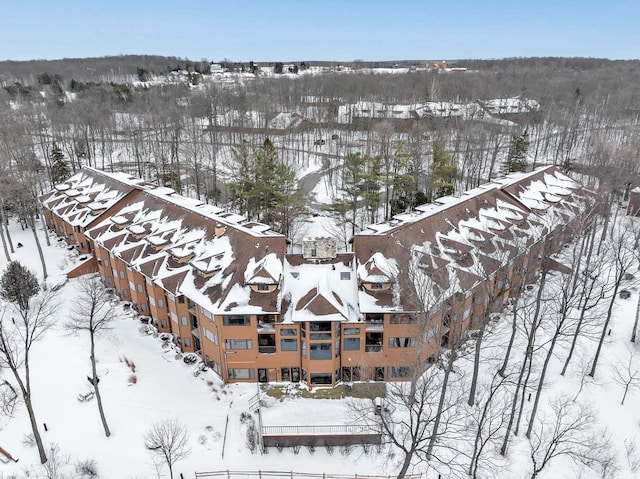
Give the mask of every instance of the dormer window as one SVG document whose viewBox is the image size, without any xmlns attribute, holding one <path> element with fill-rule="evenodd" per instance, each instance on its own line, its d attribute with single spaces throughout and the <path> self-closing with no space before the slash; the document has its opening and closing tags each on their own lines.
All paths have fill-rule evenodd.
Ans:
<svg viewBox="0 0 640 479">
<path fill-rule="evenodd" d="M 116 229 L 121 230 L 125 228 L 131 221 L 130 219 L 124 216 L 114 216 L 110 218 L 112 223 L 115 225 Z"/>
<path fill-rule="evenodd" d="M 344 272 L 341 272 L 340 275 L 341 280 L 350 280 L 351 278 L 350 272 L 348 271 Z"/>
<path fill-rule="evenodd" d="M 277 284 L 273 283 L 265 283 L 261 282 L 259 283 L 255 283 L 249 284 L 250 287 L 253 292 L 266 293 L 268 293 L 274 290 L 277 286 Z"/>
<path fill-rule="evenodd" d="M 383 287 L 382 283 L 371 283 L 371 289 L 374 290 L 379 290 L 383 289 Z"/>
<path fill-rule="evenodd" d="M 139 240 L 143 238 L 147 235 L 147 231 L 145 227 L 141 225 L 132 225 L 127 228 L 130 233 L 135 240 Z"/>
<path fill-rule="evenodd" d="M 194 267 L 195 270 L 198 275 L 204 278 L 210 278 L 214 276 L 217 272 L 221 270 L 221 266 L 217 266 L 209 270 L 204 270 Z"/>
</svg>

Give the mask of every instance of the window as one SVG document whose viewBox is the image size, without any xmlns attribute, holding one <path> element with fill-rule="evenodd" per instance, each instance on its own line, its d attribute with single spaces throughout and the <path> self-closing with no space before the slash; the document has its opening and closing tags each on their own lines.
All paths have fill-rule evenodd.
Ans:
<svg viewBox="0 0 640 479">
<path fill-rule="evenodd" d="M 290 368 L 281 368 L 281 379 L 283 382 L 288 381 L 290 381 Z"/>
<path fill-rule="evenodd" d="M 225 342 L 225 349 L 232 350 L 248 350 L 252 349 L 252 339 L 226 339 Z"/>
<path fill-rule="evenodd" d="M 310 343 L 309 348 L 310 346 L 310 360 L 325 360 L 333 358 L 331 352 L 332 347 L 331 343 Z"/>
<path fill-rule="evenodd" d="M 142 284 L 138 284 L 137 287 L 137 291 L 140 293 L 144 292 L 143 291 L 143 286 Z"/>
<path fill-rule="evenodd" d="M 183 339 L 183 343 L 185 347 L 189 347 L 191 346 L 191 342 L 189 337 L 184 337 Z"/>
<path fill-rule="evenodd" d="M 377 333 L 367 332 L 365 339 L 366 340 L 365 347 L 365 352 L 381 352 L 383 343 L 383 333 Z"/>
<path fill-rule="evenodd" d="M 141 303 L 140 306 L 140 308 L 142 312 L 146 312 L 147 310 L 147 305 L 145 303 Z"/>
<path fill-rule="evenodd" d="M 156 305 L 154 298 L 151 296 L 148 297 L 150 305 L 155 307 Z"/>
<path fill-rule="evenodd" d="M 360 328 L 345 328 L 344 330 L 344 334 L 347 335 L 360 335 Z"/>
<path fill-rule="evenodd" d="M 341 280 L 350 280 L 351 276 L 349 271 L 345 271 L 347 272 L 341 272 L 340 277 Z"/>
<path fill-rule="evenodd" d="M 188 324 L 188 320 L 186 316 L 181 316 L 181 322 L 182 326 L 187 326 Z"/>
<path fill-rule="evenodd" d="M 218 345 L 218 336 L 206 328 L 203 328 L 203 332 L 205 337 L 210 341 L 215 344 Z"/>
<path fill-rule="evenodd" d="M 309 323 L 310 327 L 310 330 L 315 332 L 316 331 L 331 332 L 331 322 L 325 321 L 327 322 L 311 322 Z"/>
<path fill-rule="evenodd" d="M 157 302 L 157 304 L 158 308 L 163 309 L 164 309 L 164 303 L 162 299 L 158 299 Z"/>
<path fill-rule="evenodd" d="M 401 366 L 399 367 L 389 367 L 387 371 L 389 377 L 400 378 L 405 378 L 411 376 L 413 368 L 406 366 Z"/>
<path fill-rule="evenodd" d="M 360 338 L 344 338 L 344 351 L 349 350 L 351 351 L 356 350 L 360 350 Z"/>
<path fill-rule="evenodd" d="M 390 318 L 390 323 L 393 324 L 413 324 L 417 323 L 417 318 L 415 315 L 411 314 L 392 314 Z"/>
<path fill-rule="evenodd" d="M 167 327 L 167 321 L 164 319 L 163 318 L 160 322 L 161 326 L 162 329 L 166 329 Z"/>
<path fill-rule="evenodd" d="M 182 294 L 181 296 L 178 296 L 178 303 L 183 304 L 185 303 L 185 298 Z"/>
<path fill-rule="evenodd" d="M 211 320 L 213 320 L 213 314 L 209 311 L 201 306 L 199 306 L 201 314 Z"/>
<path fill-rule="evenodd" d="M 259 368 L 258 371 L 258 382 L 260 382 L 264 383 L 268 382 L 268 378 L 267 369 L 263 368 Z"/>
<path fill-rule="evenodd" d="M 291 368 L 291 381 L 294 382 L 299 382 L 300 380 L 300 369 L 298 368 Z"/>
<path fill-rule="evenodd" d="M 426 332 L 425 337 L 425 341 L 427 341 L 434 337 L 438 331 L 438 326 L 436 325 L 434 325 L 431 329 Z"/>
<path fill-rule="evenodd" d="M 269 291 L 270 287 L 270 285 L 263 283 L 259 283 L 257 286 L 258 291 Z"/>
<path fill-rule="evenodd" d="M 328 385 L 332 384 L 332 373 L 311 373 L 311 384 L 316 385 Z"/>
<path fill-rule="evenodd" d="M 284 351 L 296 351 L 297 349 L 297 339 L 281 339 L 281 350 Z"/>
<path fill-rule="evenodd" d="M 170 312 L 170 316 L 172 321 L 176 323 L 178 323 L 178 318 L 175 312 Z"/>
<path fill-rule="evenodd" d="M 406 348 L 415 347 L 415 337 L 402 337 L 400 338 L 389 338 L 389 348 Z"/>
<path fill-rule="evenodd" d="M 271 354 L 276 353 L 276 345 L 275 334 L 258 334 L 258 339 L 259 353 L 264 353 Z"/>
<path fill-rule="evenodd" d="M 129 286 L 130 290 L 135 292 L 136 290 L 135 284 L 131 281 L 129 281 Z"/>
<path fill-rule="evenodd" d="M 251 322 L 250 320 L 250 316 L 223 316 L 223 325 L 228 326 L 250 326 Z"/>
<path fill-rule="evenodd" d="M 109 267 L 110 265 L 110 264 L 108 259 L 104 259 L 103 262 L 103 263 L 105 267 Z"/>
<path fill-rule="evenodd" d="M 247 368 L 235 368 L 233 369 L 228 369 L 228 375 L 229 379 L 236 379 L 240 380 L 245 379 L 255 379 L 255 370 Z"/>
<path fill-rule="evenodd" d="M 311 257 L 316 257 L 317 255 L 317 250 L 316 248 L 312 248 L 311 251 Z"/>
<path fill-rule="evenodd" d="M 384 367 L 375 367 L 374 370 L 374 381 L 384 381 Z"/>
<path fill-rule="evenodd" d="M 307 357 L 307 343 L 306 341 L 302 341 L 302 357 L 305 358 Z"/>
<path fill-rule="evenodd" d="M 123 271 L 119 271 L 119 275 L 120 279 L 125 279 L 125 272 Z"/>
<path fill-rule="evenodd" d="M 371 289 L 374 290 L 379 290 L 383 287 L 381 283 L 371 283 Z"/>
<path fill-rule="evenodd" d="M 361 376 L 360 367 L 357 366 L 353 367 L 342 367 L 341 374 L 341 380 L 346 382 L 359 381 Z"/>
<path fill-rule="evenodd" d="M 330 332 L 326 333 L 310 333 L 310 339 L 313 340 L 328 340 L 332 339 L 332 336 Z"/>
<path fill-rule="evenodd" d="M 129 296 L 129 291 L 127 289 L 123 289 L 122 291 L 122 295 L 124 298 L 128 298 Z"/>
<path fill-rule="evenodd" d="M 168 294 L 168 300 L 172 302 L 175 302 L 175 296 L 173 294 L 169 293 Z"/>
<path fill-rule="evenodd" d="M 295 329 L 284 328 L 280 330 L 280 335 L 283 336 L 297 336 L 297 330 Z"/>
</svg>

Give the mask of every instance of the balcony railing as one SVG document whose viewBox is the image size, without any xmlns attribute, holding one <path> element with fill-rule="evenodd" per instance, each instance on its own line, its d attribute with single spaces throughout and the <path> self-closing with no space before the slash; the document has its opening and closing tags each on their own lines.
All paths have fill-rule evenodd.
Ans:
<svg viewBox="0 0 640 479">
<path fill-rule="evenodd" d="M 275 323 L 273 323 L 259 322 L 257 328 L 258 332 L 275 332 Z"/>
<path fill-rule="evenodd" d="M 381 352 L 382 350 L 382 344 L 366 344 L 365 347 L 365 352 Z"/>
<path fill-rule="evenodd" d="M 259 346 L 259 353 L 262 354 L 272 354 L 276 353 L 276 346 L 274 345 L 272 346 Z"/>
<path fill-rule="evenodd" d="M 379 331 L 384 329 L 383 325 L 383 321 L 379 320 L 370 321 L 368 320 L 365 322 L 366 330 L 375 330 Z"/>
<path fill-rule="evenodd" d="M 263 435 L 279 435 L 277 436 L 288 435 L 296 436 L 303 435 L 337 435 L 341 434 L 346 435 L 361 435 L 380 434 L 381 432 L 379 427 L 371 425 L 321 425 L 299 426 L 294 425 L 290 426 L 263 426 Z"/>
</svg>

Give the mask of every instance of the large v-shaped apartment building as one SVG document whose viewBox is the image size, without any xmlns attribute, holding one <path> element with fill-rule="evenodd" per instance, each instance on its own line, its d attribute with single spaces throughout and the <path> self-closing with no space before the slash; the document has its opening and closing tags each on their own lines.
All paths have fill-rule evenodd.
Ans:
<svg viewBox="0 0 640 479">
<path fill-rule="evenodd" d="M 458 347 L 465 339 L 468 331 L 482 324 L 491 312 L 498 311 L 527 284 L 534 282 L 541 265 L 563 268 L 549 256 L 571 237 L 573 228 L 589 220 L 595 204 L 594 194 L 552 166 L 527 173 L 513 174 L 469 191 L 458 197 L 444 197 L 354 235 L 350 252 L 338 252 L 332 238 L 305 238 L 301 253 L 293 254 L 289 240 L 266 225 L 124 174 L 85 168 L 41 198 L 47 226 L 89 258 L 69 276 L 99 272 L 105 284 L 163 332 L 170 333 L 183 352 L 194 352 L 225 381 L 303 382 L 310 386 L 368 380 L 400 380 L 412 378 L 416 367 L 424 369 L 437 360 L 443 348 Z"/>
</svg>

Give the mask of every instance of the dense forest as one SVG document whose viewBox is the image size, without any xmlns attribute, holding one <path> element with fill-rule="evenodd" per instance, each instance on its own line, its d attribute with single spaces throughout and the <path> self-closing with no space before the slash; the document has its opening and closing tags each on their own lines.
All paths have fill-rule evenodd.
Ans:
<svg viewBox="0 0 640 479">
<path fill-rule="evenodd" d="M 384 62 L 393 68 L 375 68 L 382 63 L 356 62 L 343 66 L 326 62 L 299 62 L 283 70 L 283 64 L 238 64 L 226 59 L 212 73 L 211 63 L 170 57 L 124 56 L 117 57 L 0 63 L 0 116 L 0 167 L 6 179 L 5 202 L 13 202 L 9 184 L 34 196 L 85 165 L 108 170 L 120 170 L 172 187 L 182 193 L 221 204 L 252 219 L 274 222 L 281 232 L 295 238 L 298 220 L 319 209 L 330 213 L 352 233 L 372 222 L 379 221 L 443 194 L 457 194 L 501 174 L 547 164 L 561 164 L 565 170 L 593 171 L 610 176 L 611 191 L 624 195 L 637 172 L 638 120 L 640 113 L 640 62 L 583 58 L 519 58 L 496 60 L 460 60 L 449 63 L 456 68 L 433 71 L 423 62 Z M 314 168 L 326 179 L 328 201 L 314 197 L 318 179 L 307 177 Z M 273 205 L 256 208 L 250 197 L 263 194 L 257 186 L 270 188 Z M 281 205 L 285 198 L 295 198 L 294 204 Z M 273 216 L 277 209 L 286 220 Z"/>
</svg>

